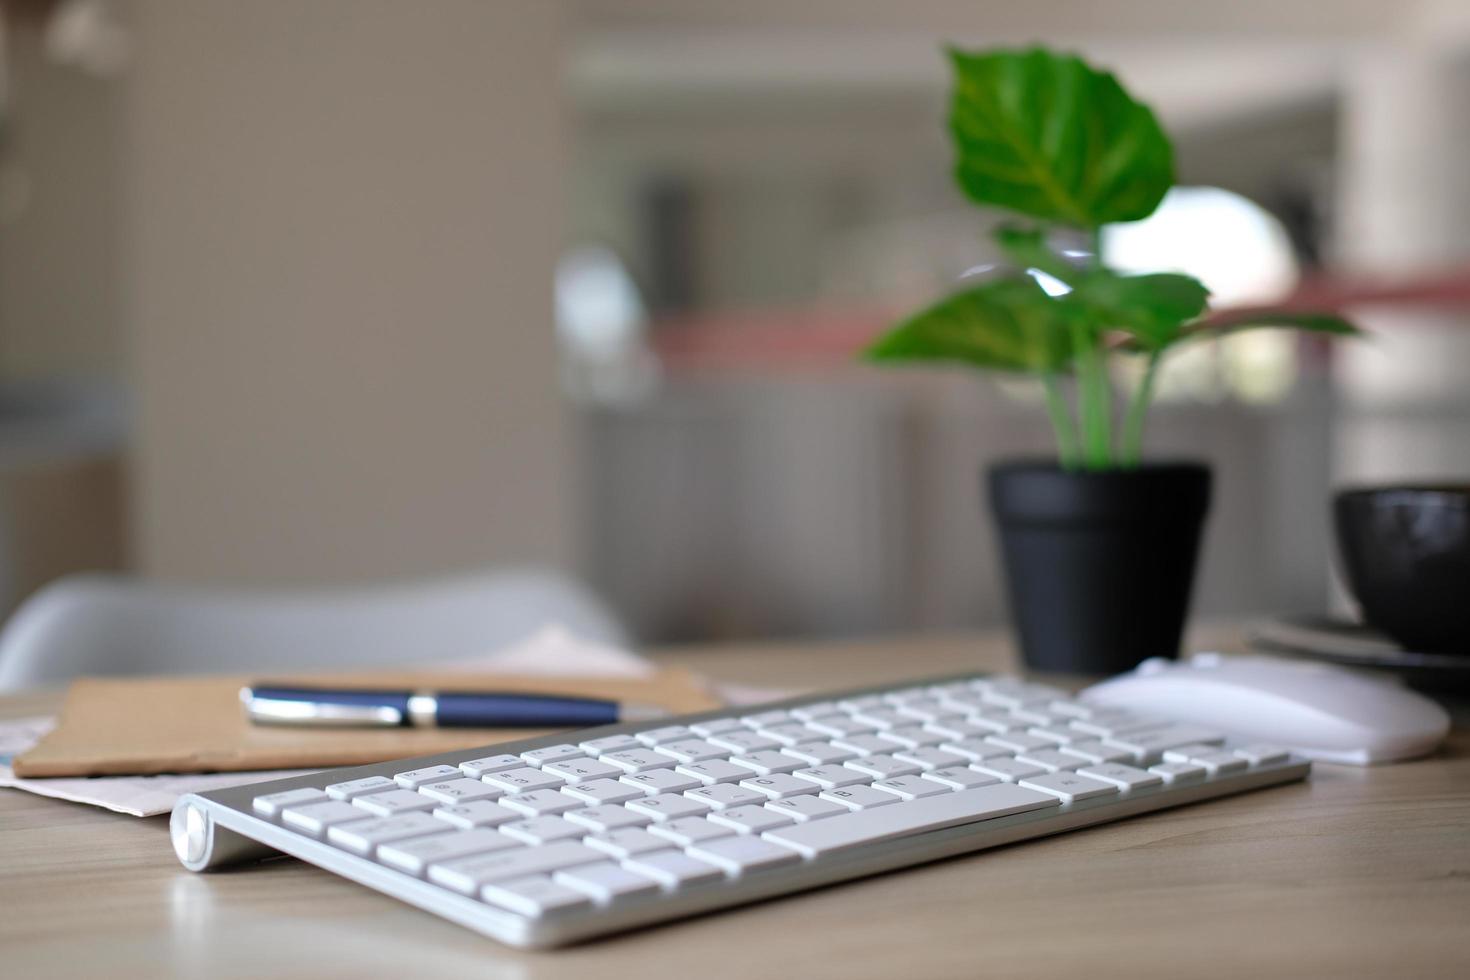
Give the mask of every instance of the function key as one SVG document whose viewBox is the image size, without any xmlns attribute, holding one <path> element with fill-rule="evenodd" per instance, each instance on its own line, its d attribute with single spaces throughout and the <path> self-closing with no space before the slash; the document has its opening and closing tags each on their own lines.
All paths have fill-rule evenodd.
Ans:
<svg viewBox="0 0 1470 980">
<path fill-rule="evenodd" d="M 646 746 L 655 746 L 663 743 L 696 737 L 695 733 L 685 726 L 679 725 L 672 725 L 635 733 L 635 738 Z"/>
<path fill-rule="evenodd" d="M 524 764 L 518 756 L 507 754 L 502 754 L 467 761 L 460 764 L 460 769 L 469 777 L 478 779 L 488 774 L 521 767 Z"/>
<path fill-rule="evenodd" d="M 450 765 L 437 765 L 394 775 L 394 779 L 399 787 L 412 790 L 429 783 L 440 782 L 460 776 L 461 772 L 458 767 Z"/>
<path fill-rule="evenodd" d="M 613 735 L 581 742 L 579 747 L 587 754 L 591 756 L 600 756 L 606 753 L 643 747 L 641 743 L 631 736 L 627 735 Z"/>
<path fill-rule="evenodd" d="M 567 743 L 562 743 L 521 753 L 521 758 L 526 765 L 538 768 L 548 763 L 583 757 L 584 753 L 578 746 Z"/>
<path fill-rule="evenodd" d="M 330 797 L 318 788 L 306 787 L 254 797 L 253 807 L 256 812 L 267 817 L 277 817 L 286 807 L 326 801 Z"/>
<path fill-rule="evenodd" d="M 372 776 L 349 781 L 333 784 L 326 787 L 327 794 L 336 800 L 349 800 L 355 797 L 398 788 L 398 784 L 393 779 L 383 776 Z"/>
</svg>

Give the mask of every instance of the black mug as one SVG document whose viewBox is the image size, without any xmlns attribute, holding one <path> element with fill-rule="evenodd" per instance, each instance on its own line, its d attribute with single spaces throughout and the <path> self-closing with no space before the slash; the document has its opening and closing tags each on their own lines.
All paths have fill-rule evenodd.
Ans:
<svg viewBox="0 0 1470 980">
<path fill-rule="evenodd" d="M 1336 532 L 1345 580 L 1361 606 L 1365 621 L 1415 652 L 1470 654 L 1470 484 L 1439 486 L 1406 486 L 1353 489 L 1339 492 L 1335 500 Z"/>
</svg>

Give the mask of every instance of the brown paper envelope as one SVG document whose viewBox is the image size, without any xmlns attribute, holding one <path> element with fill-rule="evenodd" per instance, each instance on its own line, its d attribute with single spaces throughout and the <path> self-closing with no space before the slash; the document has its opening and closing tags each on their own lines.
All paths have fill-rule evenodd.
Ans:
<svg viewBox="0 0 1470 980">
<path fill-rule="evenodd" d="M 394 689 L 489 690 L 594 697 L 653 704 L 681 714 L 718 707 L 719 703 L 695 675 L 683 668 L 663 669 L 645 678 L 572 677 L 369 672 L 248 678 L 221 676 L 146 678 L 82 678 L 70 685 L 58 726 L 30 750 L 12 761 L 17 776 L 28 777 L 143 774 L 314 768 L 369 764 L 546 734 L 544 729 L 320 729 L 254 725 L 246 719 L 238 697 L 240 688 L 254 681 L 306 686 L 375 687 Z"/>
</svg>

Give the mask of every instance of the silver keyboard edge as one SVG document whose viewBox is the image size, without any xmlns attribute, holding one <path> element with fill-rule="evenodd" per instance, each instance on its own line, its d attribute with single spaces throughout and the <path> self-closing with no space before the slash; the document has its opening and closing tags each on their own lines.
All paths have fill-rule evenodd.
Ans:
<svg viewBox="0 0 1470 980">
<path fill-rule="evenodd" d="M 1311 763 L 1293 756 L 1288 761 L 1181 787 L 1161 786 L 948 828 L 871 845 L 739 878 L 690 888 L 673 897 L 661 892 L 614 907 L 541 920 L 527 919 L 401 873 L 323 842 L 300 835 L 252 814 L 251 803 L 263 790 L 274 792 L 321 783 L 316 773 L 182 797 L 177 806 L 195 806 L 210 818 L 210 843 L 218 826 L 447 919 L 516 948 L 541 949 L 783 895 L 941 859 L 1305 778 Z M 331 770 L 335 782 L 382 773 L 384 765 L 409 769 L 461 760 L 483 750 L 518 753 L 568 740 L 566 731 L 545 736 L 365 766 Z M 778 710 L 818 700 L 833 700 L 986 676 L 968 672 L 836 692 L 817 692 L 760 705 L 761 710 Z M 578 730 L 577 741 L 648 729 L 649 721 Z M 726 707 L 663 720 L 682 724 L 726 716 L 742 709 Z M 199 871 L 213 865 L 207 852 L 192 868 Z"/>
</svg>

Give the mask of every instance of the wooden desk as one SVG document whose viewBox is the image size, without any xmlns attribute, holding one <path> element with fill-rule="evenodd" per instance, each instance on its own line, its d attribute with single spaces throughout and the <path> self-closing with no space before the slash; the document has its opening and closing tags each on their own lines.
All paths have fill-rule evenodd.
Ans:
<svg viewBox="0 0 1470 980">
<path fill-rule="evenodd" d="M 141 820 L 11 791 L 0 791 L 0 972 L 6 976 L 415 977 L 533 978 L 830 977 L 1058 977 L 1062 978 L 1470 977 L 1470 740 L 1463 726 L 1435 759 L 1376 769 L 1320 766 L 1310 781 L 981 853 L 551 953 L 522 954 L 302 863 L 284 861 L 207 875 L 186 873 L 172 855 L 164 819 Z M 685 657 L 720 679 L 795 689 L 836 677 L 852 686 L 949 671 L 1011 668 L 1011 651 L 997 636 L 859 644 L 716 648 Z M 11 717 L 54 710 L 56 696 L 0 698 L 0 714 Z"/>
</svg>

